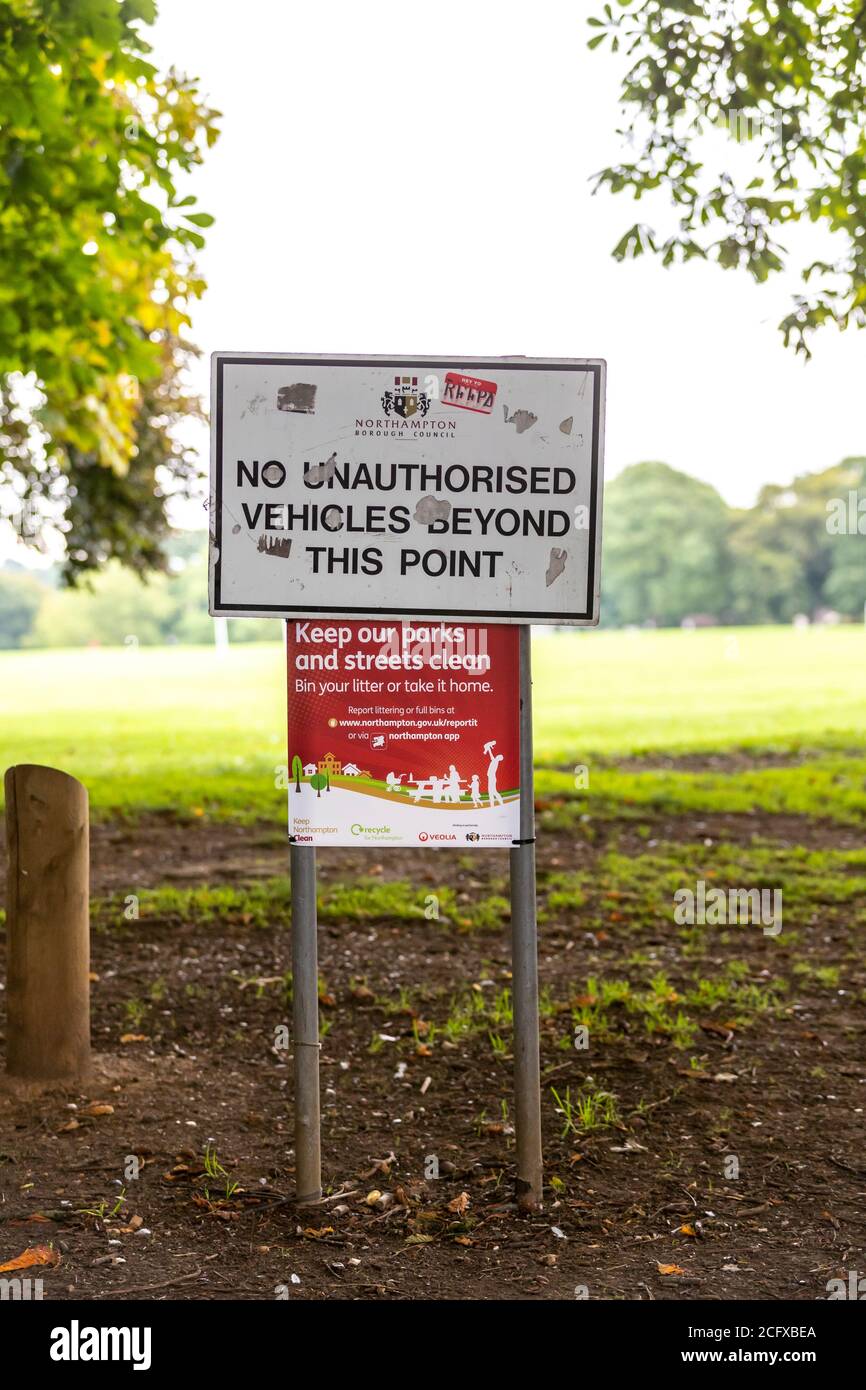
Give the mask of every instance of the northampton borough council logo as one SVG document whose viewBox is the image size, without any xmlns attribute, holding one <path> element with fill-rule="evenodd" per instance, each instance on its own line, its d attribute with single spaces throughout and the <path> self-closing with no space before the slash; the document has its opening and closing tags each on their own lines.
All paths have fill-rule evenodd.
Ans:
<svg viewBox="0 0 866 1390">
<path fill-rule="evenodd" d="M 382 397 L 382 406 L 387 416 L 392 412 L 404 419 L 408 418 L 420 412 L 421 416 L 426 416 L 430 403 L 427 394 L 417 388 L 418 376 L 394 376 L 394 390 L 386 390 Z"/>
</svg>

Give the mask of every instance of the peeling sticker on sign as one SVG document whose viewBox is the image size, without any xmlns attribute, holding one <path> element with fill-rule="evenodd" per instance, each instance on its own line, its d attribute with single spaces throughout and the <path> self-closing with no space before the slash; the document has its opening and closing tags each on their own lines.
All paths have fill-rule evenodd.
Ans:
<svg viewBox="0 0 866 1390">
<path fill-rule="evenodd" d="M 447 500 L 428 496 L 419 500 L 413 515 L 414 520 L 423 525 L 429 525 L 438 521 L 443 521 L 447 519 L 451 510 L 451 503 Z"/>
<path fill-rule="evenodd" d="M 569 416 L 560 423 L 559 428 L 562 433 L 566 435 L 570 435 L 573 427 L 573 416 Z"/>
<path fill-rule="evenodd" d="M 258 552 L 267 555 L 286 559 L 290 557 L 292 544 L 291 538 L 284 538 L 268 534 L 261 534 L 258 539 L 257 548 Z"/>
<path fill-rule="evenodd" d="M 538 418 L 534 413 L 526 409 L 520 409 L 514 412 L 509 417 L 507 405 L 503 405 L 504 415 L 506 424 L 514 424 L 518 434 L 522 434 L 536 423 Z"/>
<path fill-rule="evenodd" d="M 307 486 L 314 485 L 326 482 L 333 477 L 336 469 L 337 459 L 335 451 L 326 461 L 318 465 L 305 469 L 304 481 Z"/>
<path fill-rule="evenodd" d="M 314 414 L 317 385 L 306 383 L 296 383 L 280 387 L 277 393 L 277 409 L 283 411 L 306 414 Z"/>
<path fill-rule="evenodd" d="M 551 547 L 550 556 L 548 566 L 545 577 L 547 587 L 550 587 L 563 572 L 565 568 L 567 557 L 567 551 L 558 547 Z"/>
</svg>

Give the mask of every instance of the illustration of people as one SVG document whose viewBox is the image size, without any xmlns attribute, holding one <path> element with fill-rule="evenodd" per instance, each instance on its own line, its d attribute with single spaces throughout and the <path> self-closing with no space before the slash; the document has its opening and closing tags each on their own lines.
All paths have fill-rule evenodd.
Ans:
<svg viewBox="0 0 866 1390">
<path fill-rule="evenodd" d="M 503 760 L 503 755 L 494 755 L 493 750 L 495 743 L 485 744 L 485 749 L 490 759 L 487 770 L 488 806 L 504 805 L 503 799 L 497 788 L 497 776 L 499 766 Z"/>
<path fill-rule="evenodd" d="M 452 802 L 459 802 L 461 798 L 460 776 L 454 764 L 449 765 L 449 771 L 447 779 L 447 799 Z"/>
<path fill-rule="evenodd" d="M 440 803 L 443 799 L 445 788 L 445 779 L 438 777 L 431 777 L 430 782 L 432 793 L 432 799 L 434 803 Z"/>
<path fill-rule="evenodd" d="M 471 778 L 470 787 L 470 794 L 473 808 L 478 808 L 481 804 L 480 780 L 478 774 L 474 773 Z"/>
</svg>

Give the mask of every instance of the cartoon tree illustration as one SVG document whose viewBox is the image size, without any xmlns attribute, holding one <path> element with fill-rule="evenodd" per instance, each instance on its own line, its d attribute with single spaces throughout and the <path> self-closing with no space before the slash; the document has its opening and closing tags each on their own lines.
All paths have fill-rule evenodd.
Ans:
<svg viewBox="0 0 866 1390">
<path fill-rule="evenodd" d="M 329 773 L 326 773 L 326 790 L 330 792 L 330 778 Z"/>
<path fill-rule="evenodd" d="M 295 790 L 298 794 L 301 789 L 301 778 L 303 769 L 300 757 L 296 754 L 292 760 L 291 768 L 293 776 L 295 780 Z"/>
<path fill-rule="evenodd" d="M 321 795 L 321 790 L 327 786 L 327 778 L 325 774 L 321 773 L 315 773 L 310 779 L 310 784 L 316 791 L 318 799 Z"/>
</svg>

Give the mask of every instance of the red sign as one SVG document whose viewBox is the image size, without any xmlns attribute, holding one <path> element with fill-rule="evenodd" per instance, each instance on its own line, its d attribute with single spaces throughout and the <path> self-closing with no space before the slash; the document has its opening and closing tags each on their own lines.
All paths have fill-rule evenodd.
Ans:
<svg viewBox="0 0 866 1390">
<path fill-rule="evenodd" d="M 311 622 L 287 622 L 289 782 L 289 836 L 294 842 L 316 845 L 398 845 L 506 847 L 519 837 L 519 666 L 517 629 L 510 626 L 431 623 Z"/>
</svg>

